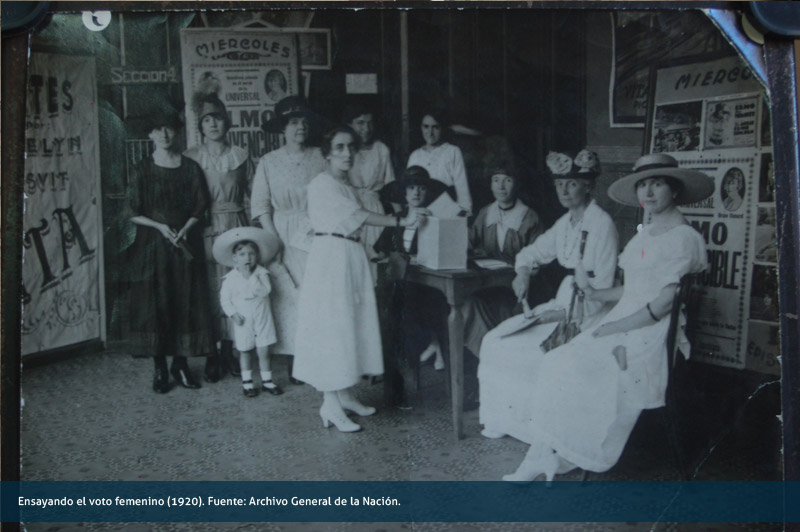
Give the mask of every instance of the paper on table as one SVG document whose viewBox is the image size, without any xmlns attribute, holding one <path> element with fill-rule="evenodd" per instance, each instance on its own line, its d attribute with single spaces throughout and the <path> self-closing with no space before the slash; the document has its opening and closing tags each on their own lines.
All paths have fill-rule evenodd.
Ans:
<svg viewBox="0 0 800 532">
<path fill-rule="evenodd" d="M 479 267 L 487 269 L 500 269 L 510 267 L 510 265 L 503 261 L 495 259 L 475 259 L 475 262 Z"/>
<path fill-rule="evenodd" d="M 430 204 L 427 208 L 433 216 L 442 219 L 450 219 L 458 217 L 458 213 L 463 210 L 458 204 L 454 202 L 448 193 L 442 193 L 439 197 Z"/>
</svg>

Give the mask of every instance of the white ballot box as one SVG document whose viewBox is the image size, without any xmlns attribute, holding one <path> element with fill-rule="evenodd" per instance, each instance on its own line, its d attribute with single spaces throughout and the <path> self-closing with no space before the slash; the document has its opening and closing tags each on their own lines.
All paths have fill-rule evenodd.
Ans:
<svg viewBox="0 0 800 532">
<path fill-rule="evenodd" d="M 421 265 L 434 270 L 453 269 L 465 269 L 467 265 L 467 256 L 468 240 L 467 219 L 463 217 L 445 219 L 441 218 L 429 217 L 425 225 L 419 228 L 417 262 Z"/>
</svg>

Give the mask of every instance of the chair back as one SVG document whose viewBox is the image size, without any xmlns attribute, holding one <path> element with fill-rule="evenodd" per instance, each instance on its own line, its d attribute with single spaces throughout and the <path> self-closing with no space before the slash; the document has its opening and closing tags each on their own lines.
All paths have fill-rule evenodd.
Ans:
<svg viewBox="0 0 800 532">
<path fill-rule="evenodd" d="M 690 273 L 683 276 L 680 281 L 673 299 L 670 315 L 670 320 L 667 335 L 667 353 L 670 372 L 675 366 L 677 355 L 677 341 L 679 330 L 680 317 L 681 309 L 687 306 L 692 287 L 698 276 Z"/>
</svg>

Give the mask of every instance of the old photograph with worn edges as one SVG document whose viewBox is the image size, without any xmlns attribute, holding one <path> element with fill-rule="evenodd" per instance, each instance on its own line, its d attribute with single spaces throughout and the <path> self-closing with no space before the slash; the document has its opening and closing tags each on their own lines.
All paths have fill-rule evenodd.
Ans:
<svg viewBox="0 0 800 532">
<path fill-rule="evenodd" d="M 220 9 L 174 3 L 167 8 L 54 12 L 31 34 L 26 78 L 22 237 L 20 481 L 674 481 L 776 481 L 783 480 L 778 227 L 768 86 L 764 66 L 749 62 L 736 42 L 741 13 L 722 9 L 539 8 L 516 5 L 451 8 L 328 5 L 314 10 L 272 4 Z M 191 530 L 543 530 L 535 523 L 192 523 Z M 552 523 L 547 530 L 782 530 L 781 523 Z M 25 523 L 26 530 L 120 530 L 121 523 Z M 177 523 L 143 523 L 124 530 L 174 530 Z"/>
</svg>

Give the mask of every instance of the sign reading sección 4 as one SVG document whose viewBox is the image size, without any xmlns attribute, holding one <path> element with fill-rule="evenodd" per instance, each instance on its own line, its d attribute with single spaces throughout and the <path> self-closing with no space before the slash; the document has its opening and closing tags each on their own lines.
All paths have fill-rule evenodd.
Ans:
<svg viewBox="0 0 800 532">
<path fill-rule="evenodd" d="M 168 67 L 160 67 L 144 70 L 135 70 L 116 67 L 110 69 L 111 76 L 110 83 L 117 85 L 142 84 L 167 83 L 180 83 L 175 66 Z"/>
</svg>

